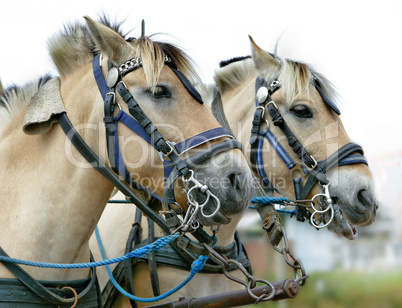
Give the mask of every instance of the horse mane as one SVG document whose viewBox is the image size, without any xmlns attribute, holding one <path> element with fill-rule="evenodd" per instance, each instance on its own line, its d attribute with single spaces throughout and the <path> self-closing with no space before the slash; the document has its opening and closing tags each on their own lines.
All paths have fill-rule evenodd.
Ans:
<svg viewBox="0 0 402 308">
<path fill-rule="evenodd" d="M 182 73 L 194 84 L 201 84 L 201 79 L 195 69 L 195 65 L 188 55 L 178 47 L 170 43 L 154 41 L 149 37 L 142 36 L 138 39 L 130 38 L 126 38 L 126 34 L 121 31 L 122 22 L 118 22 L 112 23 L 106 16 L 101 16 L 99 22 L 113 30 L 133 46 L 136 52 L 136 56 L 142 59 L 144 72 L 146 76 L 149 87 L 154 89 L 164 63 L 164 59 L 163 55 L 168 55 L 172 60 L 177 69 Z M 93 60 L 94 55 L 99 53 L 89 31 L 85 25 L 76 22 L 65 25 L 61 31 L 49 39 L 48 44 L 50 55 L 61 77 L 64 78 L 84 64 Z M 31 98 L 38 90 L 43 85 L 52 77 L 50 75 L 46 75 L 37 80 L 28 83 L 22 86 L 13 85 L 4 91 L 0 89 L 0 130 L 10 121 L 12 117 L 28 105 Z M 162 56 L 156 57 L 157 53 Z"/>
<path fill-rule="evenodd" d="M 292 102 L 302 94 L 309 94 L 310 85 L 314 84 L 314 77 L 317 79 L 325 94 L 334 102 L 338 101 L 338 95 L 336 89 L 327 78 L 315 70 L 311 65 L 301 62 L 295 61 L 288 59 L 282 59 L 277 56 L 271 54 L 279 65 L 270 67 L 265 71 L 263 76 L 269 83 L 278 77 L 282 84 L 282 89 L 286 102 Z M 215 82 L 222 94 L 227 91 L 233 89 L 249 78 L 257 73 L 252 57 L 239 57 L 220 62 L 220 68 L 215 71 Z"/>
<path fill-rule="evenodd" d="M 33 81 L 29 82 L 22 86 L 14 85 L 10 86 L 0 93 L 0 131 L 12 118 L 16 114 L 21 111 L 24 107 L 28 105 L 33 95 L 48 81 L 53 77 L 49 74 L 47 74 Z"/>
<path fill-rule="evenodd" d="M 168 55 L 172 60 L 175 66 L 194 84 L 199 83 L 201 80 L 194 68 L 195 66 L 193 62 L 185 52 L 178 47 L 170 43 L 151 40 L 152 36 L 142 36 L 137 39 L 133 38 L 126 38 L 127 34 L 123 34 L 121 28 L 124 22 L 117 22 L 113 23 L 105 16 L 101 16 L 99 22 L 113 30 L 117 33 L 124 39 L 131 44 L 135 53 L 134 57 L 141 58 L 145 75 L 149 86 L 154 87 L 158 79 L 161 70 L 164 64 L 164 54 Z M 99 53 L 86 25 L 77 22 L 68 24 L 58 33 L 49 39 L 48 44 L 50 55 L 61 77 L 63 78 L 80 67 L 85 63 L 92 61 L 94 55 Z M 114 63 L 119 66 L 122 63 Z"/>
</svg>

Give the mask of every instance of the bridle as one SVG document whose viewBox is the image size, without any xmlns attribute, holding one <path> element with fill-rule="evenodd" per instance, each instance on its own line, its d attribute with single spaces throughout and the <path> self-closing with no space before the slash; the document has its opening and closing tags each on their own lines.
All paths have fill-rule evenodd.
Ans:
<svg viewBox="0 0 402 308">
<path fill-rule="evenodd" d="M 143 111 L 121 78 L 143 66 L 141 59 L 133 58 L 118 66 L 109 61 L 108 66 L 108 76 L 104 78 L 101 67 L 101 53 L 93 57 L 93 70 L 96 81 L 104 102 L 105 122 L 108 157 L 113 173 L 86 144 L 73 127 L 65 113 L 61 114 L 58 118 L 59 123 L 73 144 L 79 151 L 91 164 L 97 170 L 133 202 L 162 229 L 165 234 L 169 234 L 174 231 L 191 231 L 200 243 L 211 243 L 211 238 L 200 226 L 196 218 L 197 212 L 209 218 L 219 211 L 220 201 L 209 189 L 207 185 L 201 183 L 194 177 L 194 173 L 191 168 L 221 152 L 237 148 L 241 149 L 241 143 L 237 141 L 229 130 L 219 127 L 201 133 L 177 144 L 166 140 Z M 163 161 L 166 182 L 162 199 L 153 193 L 152 196 L 161 201 L 164 211 L 165 219 L 156 213 L 127 187 L 120 177 L 133 189 L 151 193 L 132 178 L 124 164 L 117 140 L 117 122 L 122 123 L 155 148 Z M 187 185 L 188 210 L 182 222 L 177 215 L 182 214 L 181 207 L 175 200 L 173 184 L 180 176 Z M 165 65 L 172 70 L 190 94 L 201 104 L 203 103 L 200 95 L 185 76 L 178 70 L 169 56 L 165 55 L 164 59 Z M 225 139 L 185 158 L 179 157 L 182 153 L 213 140 L 225 138 Z M 212 214 L 206 216 L 202 207 L 212 198 L 216 208 Z M 200 205 L 193 196 L 195 188 L 205 195 L 206 200 Z M 115 99 L 118 94 L 128 106 L 129 114 L 123 111 Z M 179 210 L 175 210 L 172 205 L 177 205 Z M 119 112 L 114 116 L 117 107 Z"/>
<path fill-rule="evenodd" d="M 340 148 L 323 161 L 317 161 L 303 146 L 289 127 L 280 112 L 275 102 L 271 99 L 271 95 L 281 87 L 281 83 L 279 79 L 275 79 L 269 84 L 263 78 L 259 77 L 256 80 L 256 107 L 253 120 L 250 141 L 251 146 L 250 159 L 252 165 L 259 175 L 265 187 L 272 190 L 277 190 L 269 179 L 264 168 L 262 147 L 265 137 L 289 169 L 294 184 L 295 200 L 298 209 L 297 214 L 297 220 L 304 221 L 306 217 L 315 228 L 324 228 L 330 224 L 334 216 L 333 201 L 330 196 L 329 191 L 330 181 L 325 173 L 332 167 L 337 166 L 362 163 L 368 165 L 367 161 L 363 155 L 363 151 L 362 147 L 354 143 L 348 143 Z M 275 126 L 278 126 L 287 139 L 288 143 L 301 162 L 295 162 L 289 154 L 283 147 L 270 129 L 270 124 L 265 118 L 266 111 L 270 116 Z M 317 78 L 313 76 L 314 85 L 321 96 L 324 102 L 331 110 L 340 116 L 340 111 L 332 100 L 323 91 Z M 308 176 L 306 183 L 302 187 L 302 178 L 293 176 L 295 173 L 291 170 L 300 165 L 304 176 Z M 322 187 L 322 192 L 316 195 L 310 200 L 305 200 L 312 189 L 317 183 Z M 322 215 L 327 212 L 330 214 L 330 219 L 322 225 L 323 219 L 319 222 L 316 216 L 320 214 Z M 306 202 L 313 210 L 312 214 L 306 210 Z M 315 199 L 319 200 L 320 208 L 315 205 Z M 261 131 L 261 126 L 265 121 L 266 127 Z M 351 155 L 356 152 L 361 154 Z"/>
</svg>

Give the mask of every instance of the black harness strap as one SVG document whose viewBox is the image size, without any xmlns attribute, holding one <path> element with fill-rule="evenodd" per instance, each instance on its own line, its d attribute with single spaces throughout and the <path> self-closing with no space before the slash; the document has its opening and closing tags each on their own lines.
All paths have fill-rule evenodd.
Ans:
<svg viewBox="0 0 402 308">
<path fill-rule="evenodd" d="M 75 129 L 67 117 L 66 113 L 62 113 L 56 117 L 61 127 L 74 146 L 87 161 L 102 175 L 134 203 L 140 208 L 143 213 L 154 220 L 163 231 L 166 234 L 170 234 L 170 230 L 165 221 L 151 209 L 122 182 L 120 180 L 117 175 L 110 170 L 88 146 Z"/>
<path fill-rule="evenodd" d="M 60 296 L 51 291 L 36 280 L 17 264 L 9 262 L 3 261 L 2 260 L 2 264 L 22 283 L 31 290 L 37 295 L 46 301 L 55 305 L 71 305 L 75 302 L 76 298 L 71 298 L 71 291 L 66 290 L 59 290 L 65 294 L 65 297 Z M 97 279 L 96 276 L 96 268 L 92 268 L 92 276 L 88 284 L 84 290 L 78 295 L 78 299 L 85 297 L 93 288 Z M 0 247 L 0 255 L 8 257 L 7 253 Z M 101 297 L 98 298 L 100 305 L 101 305 Z M 91 261 L 93 261 L 92 253 L 91 255 Z M 66 287 L 68 284 L 67 280 L 65 283 Z"/>
<path fill-rule="evenodd" d="M 307 151 L 302 145 L 284 120 L 282 116 L 279 112 L 277 106 L 272 102 L 268 102 L 267 109 L 271 116 L 273 121 L 274 125 L 279 127 L 286 137 L 289 145 L 292 149 L 303 162 L 307 168 L 312 169 L 317 168 L 317 163 L 315 160 Z"/>
<path fill-rule="evenodd" d="M 339 149 L 331 155 L 326 159 L 320 163 L 320 167 L 323 173 L 336 165 L 340 161 L 344 158 L 355 152 L 359 152 L 362 156 L 364 154 L 363 150 L 361 146 L 354 143 L 348 143 Z M 300 199 L 302 200 L 306 199 L 308 194 L 316 183 L 318 179 L 314 174 L 310 174 L 301 192 Z"/>
<path fill-rule="evenodd" d="M 141 242 L 142 231 L 141 224 L 142 212 L 137 208 L 135 216 L 135 220 L 130 231 L 126 245 L 125 254 L 126 254 L 134 250 L 134 248 L 137 244 Z M 129 293 L 135 295 L 132 278 L 133 274 L 132 273 L 131 259 L 127 259 L 127 260 L 121 263 L 124 269 L 124 277 L 126 284 Z M 130 299 L 131 306 L 136 307 L 136 302 Z"/>
</svg>

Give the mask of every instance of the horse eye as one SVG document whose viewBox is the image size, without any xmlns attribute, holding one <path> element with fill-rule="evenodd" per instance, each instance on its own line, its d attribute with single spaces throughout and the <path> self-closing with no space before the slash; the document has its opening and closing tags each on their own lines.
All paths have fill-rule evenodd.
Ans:
<svg viewBox="0 0 402 308">
<path fill-rule="evenodd" d="M 294 106 L 291 110 L 292 113 L 298 117 L 303 118 L 312 118 L 313 116 L 312 112 L 310 110 L 307 106 L 303 105 L 296 105 L 298 106 Z"/>
<path fill-rule="evenodd" d="M 156 86 L 154 92 L 153 90 L 152 95 L 155 99 L 170 98 L 171 98 L 171 94 L 168 88 L 167 88 L 163 86 Z"/>
</svg>

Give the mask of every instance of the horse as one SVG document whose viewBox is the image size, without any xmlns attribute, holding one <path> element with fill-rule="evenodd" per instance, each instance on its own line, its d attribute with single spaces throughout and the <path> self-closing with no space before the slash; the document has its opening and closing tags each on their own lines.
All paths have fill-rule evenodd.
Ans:
<svg viewBox="0 0 402 308">
<path fill-rule="evenodd" d="M 327 227 L 331 231 L 350 240 L 356 239 L 358 235 L 357 227 L 368 226 L 374 222 L 378 205 L 371 173 L 361 147 L 351 141 L 341 122 L 339 108 L 336 102 L 338 95 L 333 85 L 310 65 L 288 59 L 282 59 L 261 49 L 250 36 L 252 56 L 223 61 L 215 74 L 216 90 L 204 86 L 204 95 L 214 96 L 214 102 L 210 102 L 216 116 L 228 126 L 245 148 L 246 156 L 267 194 L 274 193 L 296 200 L 308 199 L 308 211 L 301 211 L 298 219 L 303 221 L 306 217 L 315 228 Z M 330 204 L 321 205 L 321 197 L 328 198 Z"/>
<path fill-rule="evenodd" d="M 2 99 L 1 115 L 7 122 L 2 124 L 0 139 L 1 188 L 0 243 L 2 257 L 0 267 L 0 288 L 9 290 L 8 296 L 0 299 L 0 305 L 22 306 L 26 304 L 86 307 L 100 306 L 95 272 L 85 268 L 46 268 L 14 264 L 7 256 L 20 260 L 67 264 L 88 262 L 90 258 L 89 241 L 115 186 L 138 205 L 163 228 L 167 226 L 159 212 L 163 209 L 143 207 L 142 199 L 164 196 L 164 186 L 169 188 L 166 197 L 172 204 L 163 203 L 167 218 L 173 210 L 186 211 L 190 203 L 199 205 L 186 222 L 189 229 L 198 222 L 207 225 L 225 224 L 237 219 L 252 198 L 251 174 L 246 161 L 232 135 L 223 130 L 192 85 L 199 81 L 191 60 L 182 50 L 171 44 L 152 40 L 143 34 L 138 39 L 126 37 L 121 31 L 121 24 L 112 25 L 106 17 L 97 22 L 85 16 L 85 25 L 78 23 L 67 25 L 64 30 L 51 37 L 48 44 L 51 57 L 60 75 L 45 82 L 33 83 L 32 87 L 6 89 Z M 215 181 L 227 183 L 224 190 L 219 189 Z M 179 158 L 178 145 L 184 153 Z M 171 173 L 165 174 L 166 164 Z"/>
<path fill-rule="evenodd" d="M 307 217 L 315 228 L 325 227 L 340 236 L 353 240 L 357 238 L 357 226 L 367 226 L 373 223 L 378 206 L 371 174 L 361 148 L 350 141 L 339 117 L 340 111 L 336 103 L 337 94 L 330 82 L 310 65 L 273 55 L 262 50 L 250 36 L 252 56 L 241 57 L 222 62 L 220 68 L 215 71 L 215 85 L 200 85 L 198 88 L 205 102 L 209 104 L 222 125 L 229 128 L 243 145 L 249 163 L 259 183 L 255 183 L 264 195 L 278 194 L 301 203 L 292 203 L 299 205 L 298 219 L 304 221 Z M 109 258 L 124 253 L 125 240 L 133 222 L 131 217 L 123 216 L 130 209 L 134 217 L 135 210 L 134 206 L 109 204 L 99 223 L 99 229 Z M 147 298 L 167 291 L 186 277 L 188 270 L 168 266 L 163 262 L 157 264 L 159 287 L 159 293 L 155 292 L 148 266 L 143 262 L 136 261 L 133 265 L 133 284 L 136 295 Z M 159 302 L 173 301 L 184 297 L 188 299 L 201 297 L 230 291 L 239 290 L 242 286 L 231 281 L 221 273 L 198 273 L 190 283 L 173 295 Z M 218 245 L 228 246 L 233 240 L 238 220 L 226 225 L 222 225 L 217 233 Z M 267 108 L 267 104 L 275 105 L 280 112 L 275 113 L 277 121 L 279 117 L 288 124 L 286 135 L 279 125 L 271 117 Z M 128 299 L 120 294 L 111 305 L 115 307 L 129 307 Z M 290 130 L 302 151 L 297 152 L 288 140 Z M 258 208 L 265 226 L 269 223 L 265 207 Z M 143 229 L 142 240 L 147 240 L 148 226 L 143 218 L 141 225 Z M 100 273 L 101 289 L 105 286 L 108 278 L 106 273 Z M 240 279 L 245 276 L 238 268 L 231 275 Z M 260 150 L 252 149 L 251 141 L 261 143 Z M 96 255 L 97 243 L 93 236 L 91 246 Z M 261 137 L 269 135 L 273 146 Z M 257 127 L 253 129 L 256 111 L 258 116 Z M 251 157 L 258 154 L 259 159 L 258 163 Z M 312 165 L 308 165 L 311 158 L 318 163 Z M 252 141 L 253 133 L 259 136 Z M 287 157 L 284 164 L 282 157 Z M 309 177 L 314 173 L 313 180 Z M 117 233 L 117 226 L 121 227 Z"/>
</svg>

